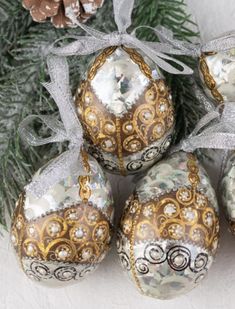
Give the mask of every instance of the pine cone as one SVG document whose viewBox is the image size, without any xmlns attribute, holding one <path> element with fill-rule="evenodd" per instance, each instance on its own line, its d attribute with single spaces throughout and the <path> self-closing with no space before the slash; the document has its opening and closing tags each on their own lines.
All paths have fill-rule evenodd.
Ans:
<svg viewBox="0 0 235 309">
<path fill-rule="evenodd" d="M 76 26 L 72 22 L 67 15 L 68 9 L 70 10 L 72 9 L 74 14 L 80 22 L 86 22 L 92 15 L 96 14 L 97 9 L 103 5 L 104 0 L 23 0 L 23 5 L 26 9 L 30 11 L 30 13 L 34 21 L 39 22 L 43 22 L 50 18 L 55 27 L 71 27 Z"/>
</svg>

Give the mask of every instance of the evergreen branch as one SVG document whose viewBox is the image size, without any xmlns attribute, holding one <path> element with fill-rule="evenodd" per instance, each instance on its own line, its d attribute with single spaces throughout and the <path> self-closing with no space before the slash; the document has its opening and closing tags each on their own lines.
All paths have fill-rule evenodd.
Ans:
<svg viewBox="0 0 235 309">
<path fill-rule="evenodd" d="M 78 35 L 83 32 L 78 29 L 55 29 L 50 23 L 38 24 L 33 22 L 28 12 L 22 8 L 21 0 L 0 0 L 0 75 L 0 210 L 0 223 L 5 224 L 5 211 L 12 213 L 16 199 L 26 183 L 30 180 L 33 173 L 41 166 L 63 150 L 63 145 L 56 144 L 35 148 L 27 147 L 20 141 L 17 131 L 18 126 L 24 117 L 30 114 L 51 114 L 58 111 L 56 106 L 43 88 L 40 82 L 48 80 L 43 52 L 45 47 L 63 35 Z M 194 30 L 195 24 L 190 20 L 190 16 L 185 11 L 185 4 L 183 0 L 144 0 L 137 0 L 133 14 L 133 27 L 141 25 L 148 25 L 154 27 L 160 24 L 172 30 L 176 38 L 190 41 L 198 36 L 198 32 Z M 167 82 L 171 88 L 177 114 L 176 137 L 174 141 L 178 141 L 192 130 L 203 111 L 192 92 L 192 83 L 187 77 L 166 75 Z M 95 18 L 88 22 L 91 26 L 99 30 L 109 32 L 116 30 L 112 13 L 112 1 L 106 0 L 103 8 L 99 10 Z M 72 87 L 74 92 L 86 70 L 91 57 L 70 57 L 69 62 Z M 148 30 L 144 29 L 138 34 L 141 39 L 150 40 L 156 40 L 155 34 Z M 185 57 L 180 57 L 181 60 L 185 61 L 195 69 L 196 63 Z M 46 134 L 43 128 L 38 128 L 42 134 Z"/>
</svg>

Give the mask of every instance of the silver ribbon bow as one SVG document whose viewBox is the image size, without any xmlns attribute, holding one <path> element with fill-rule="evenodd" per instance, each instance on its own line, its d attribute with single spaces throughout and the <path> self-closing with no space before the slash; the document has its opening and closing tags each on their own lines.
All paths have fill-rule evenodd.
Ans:
<svg viewBox="0 0 235 309">
<path fill-rule="evenodd" d="M 192 152 L 199 148 L 216 149 L 230 150 L 235 149 L 235 125 L 234 127 L 235 119 L 235 102 L 228 102 L 227 104 L 221 105 L 215 110 L 208 113 L 199 121 L 192 133 L 177 146 L 172 149 L 170 153 L 176 152 L 182 150 L 186 152 Z M 222 113 L 219 109 L 223 108 Z"/>
<path fill-rule="evenodd" d="M 64 47 L 55 47 L 55 44 L 62 40 L 61 39 L 57 40 L 53 45 L 48 48 L 47 53 L 59 56 L 84 55 L 88 55 L 111 46 L 119 46 L 124 45 L 128 47 L 139 49 L 155 63 L 160 68 L 172 74 L 192 74 L 193 72 L 191 68 L 190 68 L 182 62 L 167 55 L 168 54 L 172 54 L 181 55 L 188 54 L 188 50 L 184 45 L 190 43 L 185 43 L 175 40 L 166 43 L 160 42 L 160 43 L 141 41 L 135 36 L 136 31 L 141 27 L 136 28 L 130 35 L 127 31 L 131 24 L 131 16 L 134 4 L 134 0 L 113 0 L 114 12 L 114 16 L 118 31 L 109 34 L 98 31 L 86 25 L 80 23 L 73 14 L 72 10 L 68 9 L 66 13 L 73 22 L 85 31 L 88 35 L 84 36 L 70 37 L 76 40 Z M 162 27 L 154 28 L 143 26 L 142 27 L 151 29 L 158 36 L 160 40 L 164 38 L 167 39 L 171 32 Z M 168 61 L 175 64 L 178 68 L 171 65 Z"/>
<path fill-rule="evenodd" d="M 25 187 L 26 191 L 39 198 L 47 192 L 50 187 L 74 173 L 82 175 L 84 172 L 82 161 L 80 158 L 80 152 L 83 142 L 83 132 L 82 127 L 77 117 L 69 84 L 69 70 L 66 58 L 54 56 L 49 56 L 47 60 L 49 74 L 52 82 L 43 84 L 55 101 L 59 109 L 62 122 L 51 116 L 30 115 L 22 121 L 19 127 L 19 134 L 29 145 L 38 146 L 50 143 L 69 141 L 69 149 L 56 158 L 43 169 L 39 176 L 28 185 Z M 42 138 L 36 134 L 36 133 L 30 126 L 37 118 L 46 125 L 54 134 L 47 138 Z"/>
<path fill-rule="evenodd" d="M 157 34 L 161 42 L 163 43 L 160 48 L 162 52 L 168 53 L 167 50 L 172 54 L 178 55 L 182 54 L 195 57 L 200 57 L 202 53 L 211 52 L 221 52 L 229 50 L 235 47 L 235 31 L 232 31 L 225 33 L 219 37 L 212 40 L 206 43 L 202 44 L 195 44 L 181 41 L 174 39 L 172 31 L 166 28 L 160 26 L 155 29 L 153 29 Z M 141 28 L 140 26 L 136 29 Z M 174 49 L 171 48 L 174 47 Z"/>
</svg>

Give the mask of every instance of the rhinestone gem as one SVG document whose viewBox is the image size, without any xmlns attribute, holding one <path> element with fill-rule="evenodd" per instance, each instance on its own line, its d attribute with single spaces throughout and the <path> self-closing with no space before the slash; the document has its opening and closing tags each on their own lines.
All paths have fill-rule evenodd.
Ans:
<svg viewBox="0 0 235 309">
<path fill-rule="evenodd" d="M 55 235 L 61 231 L 60 225 L 57 223 L 52 223 L 49 228 L 52 235 Z"/>
<path fill-rule="evenodd" d="M 36 270 L 42 275 L 46 275 L 47 273 L 46 269 L 42 268 L 44 267 L 40 267 Z"/>
<path fill-rule="evenodd" d="M 195 218 L 195 212 L 191 209 L 193 208 L 187 208 L 189 209 L 184 209 L 183 211 L 183 215 L 186 220 L 189 221 L 193 221 Z"/>
<path fill-rule="evenodd" d="M 30 235 L 34 235 L 35 231 L 35 228 L 33 227 L 29 227 L 29 231 L 28 229 Z"/>
<path fill-rule="evenodd" d="M 105 143 L 105 147 L 107 148 L 111 148 L 113 145 L 112 141 L 111 140 L 107 140 L 103 143 Z"/>
<path fill-rule="evenodd" d="M 168 203 L 164 208 L 164 214 L 168 216 L 169 217 L 173 216 L 176 212 L 176 206 L 172 203 Z"/>
<path fill-rule="evenodd" d="M 133 130 L 133 126 L 131 124 L 127 124 L 129 125 L 126 125 L 126 130 L 129 131 L 129 132 Z"/>
<path fill-rule="evenodd" d="M 174 259 L 174 264 L 177 266 L 181 266 L 183 264 L 184 260 L 184 256 L 180 254 L 181 255 L 176 256 Z"/>
<path fill-rule="evenodd" d="M 161 124 L 160 124 L 156 126 L 156 130 L 158 134 L 161 134 L 163 130 L 163 128 Z"/>
<path fill-rule="evenodd" d="M 106 124 L 105 128 L 106 128 L 107 131 L 112 133 L 115 132 L 115 127 L 111 124 Z"/>
<path fill-rule="evenodd" d="M 85 98 L 85 102 L 86 104 L 90 104 L 91 101 L 90 96 L 87 95 Z"/>
<path fill-rule="evenodd" d="M 151 117 L 151 113 L 149 112 L 145 112 L 143 116 L 145 120 L 149 120 Z"/>
<path fill-rule="evenodd" d="M 86 249 L 82 251 L 82 258 L 85 260 L 89 259 L 91 257 L 91 253 L 89 249 Z"/>
<path fill-rule="evenodd" d="M 97 119 L 95 114 L 91 113 L 89 113 L 88 116 L 88 120 L 91 121 L 95 121 Z"/>
<path fill-rule="evenodd" d="M 161 103 L 159 108 L 161 112 L 165 112 L 167 108 L 167 107 L 165 103 Z"/>
<path fill-rule="evenodd" d="M 70 220 L 74 220 L 78 219 L 78 217 L 76 213 L 71 213 L 70 215 L 69 213 L 69 218 Z"/>
<path fill-rule="evenodd" d="M 59 259 L 64 260 L 68 257 L 69 253 L 64 249 L 61 249 L 63 250 L 59 251 L 58 255 Z"/>
<path fill-rule="evenodd" d="M 96 232 L 97 237 L 100 238 L 103 236 L 104 232 L 102 228 L 99 228 Z"/>
<path fill-rule="evenodd" d="M 82 238 L 84 235 L 84 230 L 83 232 L 82 228 L 78 228 L 75 232 L 76 239 L 77 238 Z"/>
<path fill-rule="evenodd" d="M 28 244 L 27 248 L 27 252 L 28 254 L 32 254 L 34 251 L 34 245 L 32 244 Z"/>
</svg>

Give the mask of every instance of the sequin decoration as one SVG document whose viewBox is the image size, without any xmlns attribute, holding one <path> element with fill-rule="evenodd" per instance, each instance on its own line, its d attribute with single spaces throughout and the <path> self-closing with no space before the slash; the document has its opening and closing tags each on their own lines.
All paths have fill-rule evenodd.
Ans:
<svg viewBox="0 0 235 309">
<path fill-rule="evenodd" d="M 223 175 L 221 180 L 220 189 L 222 200 L 222 202 L 226 212 L 226 216 L 229 223 L 229 226 L 231 231 L 235 236 L 235 154 L 233 151 L 229 156 L 224 170 Z"/>
<path fill-rule="evenodd" d="M 160 73 L 147 58 L 143 58 L 136 50 L 123 47 L 111 47 L 106 49 L 96 58 L 87 75 L 87 79 L 82 82 L 77 92 L 75 100 L 77 108 L 78 115 L 84 128 L 88 151 L 100 162 L 102 166 L 111 172 L 124 174 L 133 174 L 148 167 L 161 158 L 163 154 L 169 146 L 172 138 L 175 120 L 171 96 L 168 88 Z"/>
<path fill-rule="evenodd" d="M 207 53 L 203 54 L 200 58 L 200 75 L 202 80 L 205 86 L 206 93 L 211 97 L 217 101 L 217 103 L 230 102 L 235 101 L 235 48 L 223 52 L 213 53 Z"/>
<path fill-rule="evenodd" d="M 65 282 L 74 282 L 84 277 L 89 273 L 96 269 L 107 253 L 110 245 L 112 233 L 113 209 L 113 203 L 110 186 L 102 171 L 96 161 L 83 152 L 83 156 L 86 169 L 90 176 L 77 176 L 74 170 L 74 174 L 57 184 L 38 200 L 28 193 L 21 194 L 17 204 L 12 223 L 11 236 L 11 241 L 19 259 L 24 272 L 31 278 L 43 283 L 51 285 L 59 285 Z M 34 177 L 41 173 L 39 171 Z"/>
<path fill-rule="evenodd" d="M 161 299 L 170 299 L 190 291 L 204 278 L 214 259 L 218 244 L 219 232 L 218 207 L 214 191 L 205 172 L 193 155 L 180 152 L 172 155 L 150 169 L 145 177 L 138 183 L 135 191 L 126 204 L 119 228 L 117 246 L 122 265 L 141 293 L 145 295 Z"/>
</svg>

